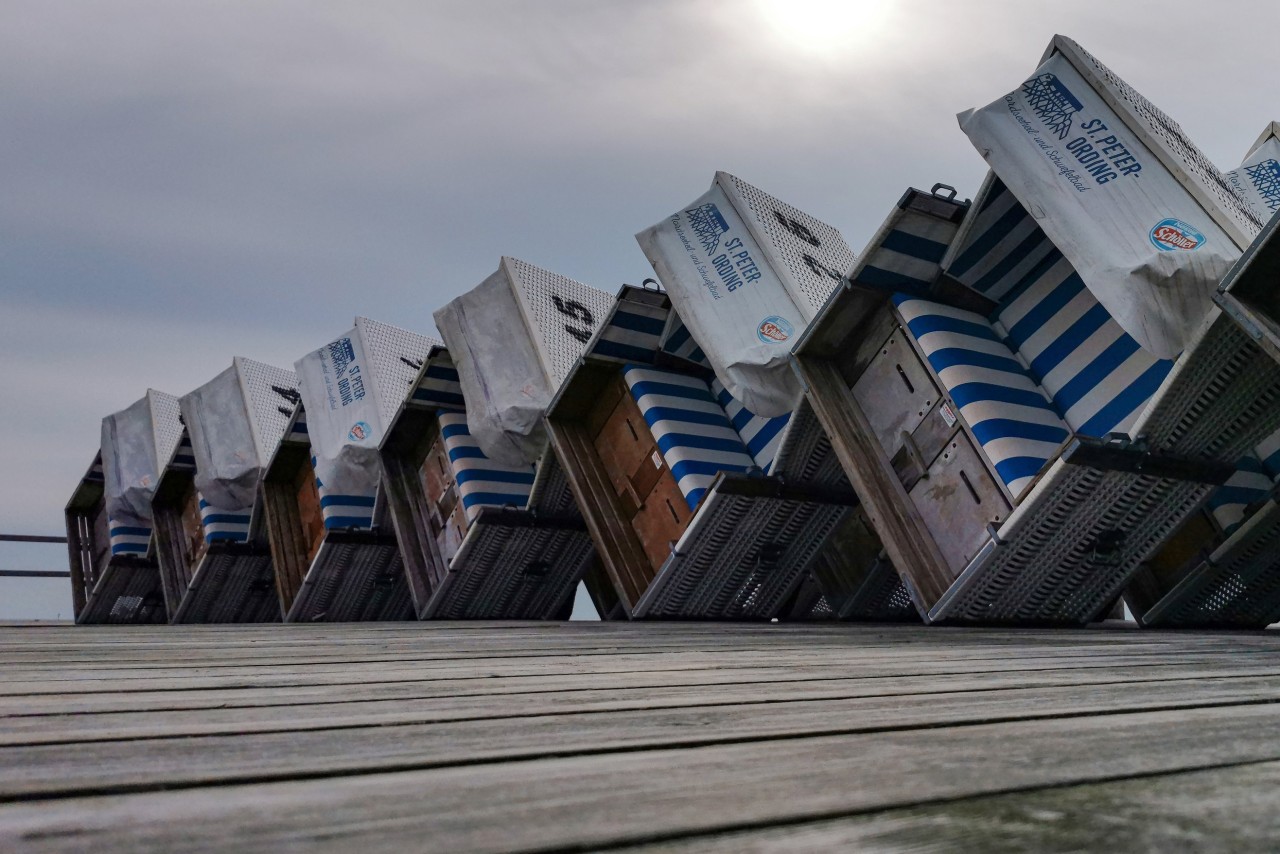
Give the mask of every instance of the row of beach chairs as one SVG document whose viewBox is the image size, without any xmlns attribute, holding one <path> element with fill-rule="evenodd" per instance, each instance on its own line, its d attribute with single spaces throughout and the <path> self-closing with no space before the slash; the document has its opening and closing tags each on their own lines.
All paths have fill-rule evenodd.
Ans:
<svg viewBox="0 0 1280 854">
<path fill-rule="evenodd" d="M 1059 35 L 1019 88 L 959 122 L 991 169 L 971 202 L 946 185 L 907 190 L 857 257 L 836 229 L 733 175 L 718 172 L 706 193 L 636 236 L 657 277 L 611 294 L 514 258 L 434 314 L 443 341 L 366 319 L 286 370 L 243 359 L 181 399 L 155 391 L 103 421 L 101 447 L 66 509 L 76 620 L 88 623 L 568 618 L 581 588 L 602 619 L 911 620 L 950 624 L 1083 625 L 1113 613 L 1122 599 L 1141 626 L 1259 628 L 1280 620 L 1280 237 L 1280 125 L 1269 125 L 1238 169 L 1220 173 L 1172 120 L 1074 42 Z"/>
</svg>

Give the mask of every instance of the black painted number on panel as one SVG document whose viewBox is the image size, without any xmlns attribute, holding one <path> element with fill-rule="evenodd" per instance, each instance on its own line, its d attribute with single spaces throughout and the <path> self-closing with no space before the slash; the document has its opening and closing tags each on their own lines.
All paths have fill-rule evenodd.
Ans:
<svg viewBox="0 0 1280 854">
<path fill-rule="evenodd" d="M 563 299 L 557 295 L 552 295 L 552 301 L 559 312 L 577 322 L 576 324 L 566 323 L 563 328 L 574 338 L 584 344 L 588 343 L 591 337 L 594 318 L 591 312 L 587 307 L 576 301 Z"/>
<path fill-rule="evenodd" d="M 807 267 L 816 274 L 828 276 L 838 281 L 843 278 L 841 274 L 824 265 L 809 254 L 805 253 L 802 258 Z"/>
<path fill-rule="evenodd" d="M 776 219 L 780 224 L 798 238 L 806 242 L 815 247 L 821 246 L 821 242 L 804 224 L 781 213 L 775 210 L 773 212 Z"/>
</svg>

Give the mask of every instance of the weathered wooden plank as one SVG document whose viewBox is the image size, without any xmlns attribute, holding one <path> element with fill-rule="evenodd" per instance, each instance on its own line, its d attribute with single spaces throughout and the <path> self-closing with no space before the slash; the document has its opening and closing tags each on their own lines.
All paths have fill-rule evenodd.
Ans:
<svg viewBox="0 0 1280 854">
<path fill-rule="evenodd" d="M 1280 677 L 1260 680 L 1207 680 L 1196 686 L 1183 682 L 1136 686 L 1117 685 L 934 694 L 922 702 L 904 704 L 899 696 L 815 701 L 787 701 L 666 709 L 523 716 L 518 701 L 505 704 L 508 717 L 419 724 L 343 726 L 338 720 L 325 729 L 183 738 L 130 739 L 65 745 L 16 746 L 0 749 L 0 799 L 166 788 L 424 768 L 481 762 L 500 762 L 624 750 L 684 747 L 982 723 L 1161 710 L 1221 707 L 1229 715 L 1236 704 L 1280 702 Z"/>
<path fill-rule="evenodd" d="M 1272 851 L 1280 834 L 1280 816 L 1276 793 L 1280 788 L 1280 762 L 1260 762 L 1228 767 L 971 798 L 922 807 L 891 810 L 853 817 L 718 835 L 698 836 L 629 849 L 641 852 L 797 852 L 855 850 L 1078 851 Z"/>
<path fill-rule="evenodd" d="M 1130 669 L 1062 671 L 1029 674 L 1021 672 L 872 679 L 643 686 L 520 693 L 496 693 L 366 699 L 359 693 L 350 699 L 313 697 L 314 702 L 289 702 L 286 697 L 270 705 L 227 705 L 190 709 L 169 709 L 37 714 L 4 717 L 0 733 L 0 746 L 78 743 L 111 740 L 281 732 L 335 728 L 489 720 L 502 718 L 723 706 L 748 707 L 786 702 L 873 700 L 913 705 L 932 704 L 936 698 L 954 698 L 965 692 L 978 692 L 972 701 L 978 705 L 1001 692 L 1053 689 L 1059 691 L 1093 689 L 1105 695 L 1118 689 L 1136 702 L 1175 689 L 1189 702 L 1205 699 L 1195 689 L 1240 691 L 1242 696 L 1263 690 L 1280 676 L 1280 667 L 1264 674 L 1253 671 L 1236 672 L 1217 667 L 1200 670 L 1180 668 L 1163 676 L 1136 677 Z"/>
<path fill-rule="evenodd" d="M 1031 788 L 1078 784 L 1280 758 L 1280 744 L 1264 735 L 1280 724 L 1280 705 L 1263 705 L 1079 717 L 881 733 L 801 738 L 674 750 L 654 750 L 212 788 L 195 795 L 185 791 L 90 797 L 0 807 L 0 846 L 13 850 L 82 850 L 86 847 L 168 851 L 213 846 L 265 851 L 306 844 L 334 848 L 430 844 L 441 851 L 486 851 L 574 846 L 592 847 L 830 817 Z"/>
</svg>

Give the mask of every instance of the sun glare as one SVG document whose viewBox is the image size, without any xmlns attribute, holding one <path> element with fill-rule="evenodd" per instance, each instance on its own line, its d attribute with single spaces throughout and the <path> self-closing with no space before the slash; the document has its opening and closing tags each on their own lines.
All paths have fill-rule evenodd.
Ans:
<svg viewBox="0 0 1280 854">
<path fill-rule="evenodd" d="M 796 49 L 816 54 L 837 51 L 844 47 L 855 47 L 866 43 L 867 38 L 876 35 L 881 29 L 891 9 L 892 0 L 756 0 L 757 6 L 767 26 L 782 40 Z"/>
</svg>

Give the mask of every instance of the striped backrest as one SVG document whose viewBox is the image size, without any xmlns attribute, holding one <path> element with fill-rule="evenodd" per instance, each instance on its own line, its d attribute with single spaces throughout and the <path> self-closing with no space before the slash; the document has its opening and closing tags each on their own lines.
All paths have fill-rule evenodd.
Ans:
<svg viewBox="0 0 1280 854">
<path fill-rule="evenodd" d="M 627 363 L 652 362 L 659 348 L 670 310 L 659 302 L 661 294 L 655 291 L 647 291 L 637 295 L 650 294 L 656 301 L 652 303 L 643 302 L 638 298 L 627 298 L 629 294 L 640 289 L 626 288 L 623 292 L 623 296 L 616 301 L 605 323 L 596 334 L 590 353 L 593 357 L 615 360 Z"/>
<path fill-rule="evenodd" d="M 919 296 L 925 296 L 938 278 L 941 263 L 955 235 L 967 204 L 912 189 L 908 191 L 861 254 L 851 276 L 852 281 L 867 286 Z"/>
<path fill-rule="evenodd" d="M 377 493 L 361 494 L 337 494 L 326 488 L 321 479 L 317 475 L 315 482 L 320 498 L 320 507 L 325 530 L 360 528 L 372 528 L 373 516 Z M 313 470 L 318 462 L 314 454 L 310 459 Z"/>
<path fill-rule="evenodd" d="M 458 373 L 447 351 L 441 349 L 433 350 L 428 360 L 421 378 L 411 394 L 410 399 L 414 405 L 434 408 L 457 409 L 463 408 L 464 402 Z"/>
<path fill-rule="evenodd" d="M 1003 183 L 991 175 L 946 268 L 949 275 L 999 304 L 990 318 L 997 332 L 1030 369 L 1030 374 L 1051 397 L 1059 413 L 1075 433 L 1098 438 L 1112 432 L 1126 432 L 1170 370 L 1174 362 L 1155 358 L 1124 332 L 1084 284 L 1082 279 Z"/>
<path fill-rule="evenodd" d="M 485 506 L 512 506 L 523 509 L 527 506 L 535 477 L 535 466 L 511 466 L 500 464 L 486 457 L 468 429 L 465 412 L 441 411 L 438 415 L 440 429 L 459 497 L 469 521 Z"/>
<path fill-rule="evenodd" d="M 1077 434 L 1100 438 L 1111 432 L 1126 432 L 1173 366 L 1173 361 L 1157 359 L 1123 331 L 1085 285 L 1066 260 L 1059 256 L 1055 262 L 1038 269 L 1036 276 L 1029 276 L 1002 299 L 993 319 L 1042 387 L 1050 394 L 1059 412 Z"/>
<path fill-rule="evenodd" d="M 666 353 L 704 367 L 710 372 L 711 368 L 710 363 L 701 347 L 681 320 L 674 308 L 670 312 L 660 349 Z"/>
<path fill-rule="evenodd" d="M 713 395 L 725 412 L 758 467 L 768 475 L 781 443 L 785 428 L 791 417 L 791 413 L 771 418 L 756 415 L 731 396 L 719 379 L 713 379 L 710 386 Z"/>
<path fill-rule="evenodd" d="M 196 464 L 194 453 L 190 439 L 186 431 L 184 430 L 173 457 L 169 464 L 168 468 L 173 470 L 190 472 L 195 470 Z"/>
<path fill-rule="evenodd" d="M 200 515 L 206 543 L 222 542 L 241 543 L 248 541 L 250 528 L 251 510 L 242 510 L 234 511 L 217 508 L 209 504 L 203 497 L 199 495 L 198 500 Z"/>
<path fill-rule="evenodd" d="M 988 460 L 1016 500 L 1046 463 L 1055 458 L 1071 432 L 1034 380 L 982 315 L 897 293 L 892 298 L 908 329 L 974 434 Z"/>
<path fill-rule="evenodd" d="M 1259 444 L 1257 448 L 1257 454 L 1268 472 L 1280 483 L 1280 430 Z"/>
<path fill-rule="evenodd" d="M 108 522 L 110 549 L 112 555 L 132 555 L 141 556 L 146 554 L 152 530 L 150 526 L 129 525 L 119 523 L 109 515 Z"/>
<path fill-rule="evenodd" d="M 695 509 L 719 472 L 746 472 L 757 466 L 741 437 L 703 379 L 694 376 L 637 365 L 628 365 L 624 367 L 624 379 L 644 418 L 664 459 L 672 473 L 691 510 Z"/>
</svg>

